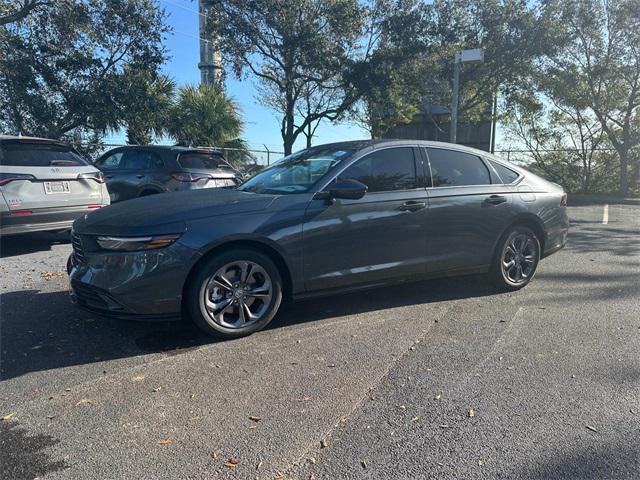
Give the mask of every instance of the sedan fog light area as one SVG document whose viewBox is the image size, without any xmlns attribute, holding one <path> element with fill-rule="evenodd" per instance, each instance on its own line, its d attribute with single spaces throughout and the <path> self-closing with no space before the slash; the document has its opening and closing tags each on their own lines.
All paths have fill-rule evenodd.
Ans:
<svg viewBox="0 0 640 480">
<path fill-rule="evenodd" d="M 102 236 L 98 237 L 96 241 L 100 247 L 107 250 L 122 251 L 132 251 L 149 250 L 167 247 L 176 241 L 180 235 L 176 234 L 167 235 L 140 237 L 118 237 Z"/>
</svg>

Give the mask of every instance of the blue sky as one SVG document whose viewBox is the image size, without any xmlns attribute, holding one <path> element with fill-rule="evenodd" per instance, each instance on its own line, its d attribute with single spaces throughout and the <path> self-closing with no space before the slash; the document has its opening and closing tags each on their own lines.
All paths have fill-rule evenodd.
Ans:
<svg viewBox="0 0 640 480">
<path fill-rule="evenodd" d="M 160 5 L 164 8 L 168 16 L 167 21 L 174 31 L 166 37 L 165 45 L 171 58 L 164 66 L 165 72 L 175 79 L 178 85 L 199 83 L 200 75 L 197 65 L 199 60 L 198 25 L 198 0 L 159 0 Z M 264 149 L 263 144 L 271 150 L 282 151 L 282 142 L 279 128 L 280 120 L 277 113 L 260 105 L 256 99 L 255 81 L 250 77 L 238 82 L 227 70 L 226 90 L 241 107 L 245 125 L 243 136 L 252 148 Z M 347 123 L 337 124 L 325 122 L 317 129 L 314 139 L 315 144 L 369 137 L 368 132 L 356 125 Z M 106 139 L 106 143 L 125 143 L 125 132 L 116 132 Z M 306 139 L 301 134 L 294 149 L 304 148 Z"/>
</svg>

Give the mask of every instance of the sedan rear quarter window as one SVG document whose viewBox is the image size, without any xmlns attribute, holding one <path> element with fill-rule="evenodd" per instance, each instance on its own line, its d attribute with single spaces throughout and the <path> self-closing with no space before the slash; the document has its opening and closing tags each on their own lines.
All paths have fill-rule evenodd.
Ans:
<svg viewBox="0 0 640 480">
<path fill-rule="evenodd" d="M 231 169 L 231 166 L 219 155 L 215 155 L 203 153 L 184 153 L 179 155 L 178 162 L 181 168 L 188 169 L 204 169 L 211 170 L 220 168 Z"/>
<path fill-rule="evenodd" d="M 0 148 L 0 165 L 5 166 L 30 167 L 38 167 L 57 166 L 61 167 L 70 166 L 85 166 L 89 163 L 71 148 L 63 145 L 31 143 L 23 142 L 18 143 L 4 143 Z"/>
<path fill-rule="evenodd" d="M 454 186 L 491 185 L 490 171 L 479 157 L 468 153 L 452 150 L 433 148 L 427 149 L 434 187 Z"/>
<path fill-rule="evenodd" d="M 489 160 L 491 165 L 499 176 L 503 184 L 511 184 L 521 176 L 516 172 L 496 162 Z"/>
</svg>

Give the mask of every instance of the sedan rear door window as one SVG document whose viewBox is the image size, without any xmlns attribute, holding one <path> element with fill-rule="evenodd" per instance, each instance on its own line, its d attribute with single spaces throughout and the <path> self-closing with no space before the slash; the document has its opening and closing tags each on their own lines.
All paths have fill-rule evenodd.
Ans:
<svg viewBox="0 0 640 480">
<path fill-rule="evenodd" d="M 3 143 L 0 149 L 0 165 L 5 166 L 28 167 L 67 166 L 85 166 L 89 163 L 70 147 L 62 145 L 21 142 L 11 143 Z"/>
<path fill-rule="evenodd" d="M 356 180 L 368 186 L 368 192 L 377 192 L 413 189 L 417 187 L 417 179 L 413 148 L 409 147 L 389 148 L 371 153 L 348 168 L 338 177 L 342 180 L 349 179 Z"/>
<path fill-rule="evenodd" d="M 463 152 L 453 150 L 433 148 L 427 149 L 434 187 L 485 185 L 491 184 L 490 172 L 485 164 L 478 156 Z"/>
</svg>

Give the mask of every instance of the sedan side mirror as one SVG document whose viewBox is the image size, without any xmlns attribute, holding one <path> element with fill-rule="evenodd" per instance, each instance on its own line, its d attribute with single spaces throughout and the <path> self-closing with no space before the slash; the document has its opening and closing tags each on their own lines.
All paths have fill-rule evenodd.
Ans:
<svg viewBox="0 0 640 480">
<path fill-rule="evenodd" d="M 368 190 L 368 186 L 354 179 L 345 179 L 343 180 L 338 180 L 329 190 L 329 196 L 333 199 L 349 199 L 356 200 L 362 198 Z"/>
</svg>

